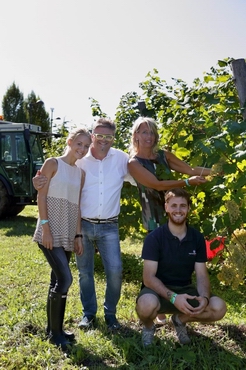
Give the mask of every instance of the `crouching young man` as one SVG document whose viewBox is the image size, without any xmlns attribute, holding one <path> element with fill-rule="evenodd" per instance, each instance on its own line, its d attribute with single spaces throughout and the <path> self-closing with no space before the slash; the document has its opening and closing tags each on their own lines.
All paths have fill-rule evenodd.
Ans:
<svg viewBox="0 0 246 370">
<path fill-rule="evenodd" d="M 142 341 L 144 346 L 150 345 L 153 341 L 155 330 L 155 326 L 153 321 L 159 313 L 172 314 L 170 321 L 173 325 L 176 331 L 177 336 L 181 344 L 188 344 L 190 341 L 186 328 L 186 324 L 190 322 L 200 322 L 205 323 L 217 321 L 223 318 L 226 312 L 226 305 L 224 301 L 210 292 L 210 284 L 206 264 L 207 259 L 206 254 L 205 240 L 202 234 L 187 224 L 187 218 L 190 207 L 190 198 L 188 193 L 182 188 L 176 188 L 167 191 L 165 197 L 165 209 L 168 216 L 168 222 L 150 233 L 146 238 L 143 246 L 142 257 L 144 260 L 142 289 L 137 299 L 136 311 L 144 326 L 142 333 Z M 192 284 L 192 274 L 195 270 L 196 278 L 196 285 Z"/>
</svg>

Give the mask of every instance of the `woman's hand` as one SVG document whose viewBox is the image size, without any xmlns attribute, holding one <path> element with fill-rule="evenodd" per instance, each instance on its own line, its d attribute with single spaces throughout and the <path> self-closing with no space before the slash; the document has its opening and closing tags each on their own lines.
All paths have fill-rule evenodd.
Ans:
<svg viewBox="0 0 246 370">
<path fill-rule="evenodd" d="M 43 227 L 42 240 L 42 245 L 47 249 L 52 250 L 53 248 L 53 238 L 48 225 L 44 225 Z"/>
<path fill-rule="evenodd" d="M 205 183 L 208 181 L 202 176 L 193 176 L 189 178 L 188 181 L 191 186 L 197 186 Z"/>
</svg>

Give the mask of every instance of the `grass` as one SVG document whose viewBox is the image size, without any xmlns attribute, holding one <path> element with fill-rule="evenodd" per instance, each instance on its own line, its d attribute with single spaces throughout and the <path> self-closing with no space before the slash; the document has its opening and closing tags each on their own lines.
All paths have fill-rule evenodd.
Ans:
<svg viewBox="0 0 246 370">
<path fill-rule="evenodd" d="M 154 345 L 144 350 L 141 344 L 141 326 L 135 312 L 135 300 L 140 287 L 142 267 L 140 256 L 142 244 L 141 239 L 128 239 L 121 243 L 124 271 L 122 293 L 118 308 L 117 316 L 122 325 L 122 329 L 114 334 L 107 332 L 103 316 L 103 306 L 105 283 L 104 273 L 99 254 L 95 255 L 95 273 L 98 304 L 97 327 L 93 330 L 81 331 L 76 327 L 83 313 L 79 297 L 78 276 L 74 258 L 71 265 L 74 280 L 69 293 L 65 319 L 65 327 L 70 329 L 76 334 L 76 342 L 69 356 L 47 342 L 45 336 L 46 314 L 45 310 L 50 271 L 48 265 L 36 244 L 32 242 L 32 235 L 36 224 L 37 208 L 29 206 L 19 215 L 13 219 L 0 221 L 0 238 L 1 242 L 0 269 L 0 369 L 14 370 L 31 369 L 81 369 L 99 370 L 108 369 L 147 369 L 151 370 L 168 369 L 183 370 L 246 369 L 246 305 L 245 298 L 246 288 L 242 286 L 235 292 L 228 287 L 221 287 L 215 277 L 216 271 L 211 268 L 210 275 L 214 292 L 226 300 L 228 307 L 226 317 L 217 324 L 205 325 L 195 324 L 189 325 L 188 329 L 193 342 L 187 346 L 180 346 L 171 327 L 167 325 L 157 330 Z"/>
</svg>

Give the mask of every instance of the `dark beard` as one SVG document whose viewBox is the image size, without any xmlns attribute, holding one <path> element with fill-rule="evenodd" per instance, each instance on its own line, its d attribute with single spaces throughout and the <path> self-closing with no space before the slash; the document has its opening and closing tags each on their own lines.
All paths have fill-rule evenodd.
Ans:
<svg viewBox="0 0 246 370">
<path fill-rule="evenodd" d="M 182 221 L 178 222 L 172 218 L 172 217 L 168 212 L 167 214 L 169 219 L 173 225 L 178 225 L 176 226 L 185 225 L 187 222 L 187 217 L 185 217 Z"/>
</svg>

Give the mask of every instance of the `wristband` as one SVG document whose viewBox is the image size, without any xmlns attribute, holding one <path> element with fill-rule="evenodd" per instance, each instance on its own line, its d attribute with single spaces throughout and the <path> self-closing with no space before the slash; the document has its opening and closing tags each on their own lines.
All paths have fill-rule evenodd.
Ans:
<svg viewBox="0 0 246 370">
<path fill-rule="evenodd" d="M 83 235 L 81 234 L 76 234 L 75 236 L 75 240 L 77 238 L 83 238 Z"/>
<path fill-rule="evenodd" d="M 205 296 L 202 297 L 205 298 L 207 301 L 207 305 L 209 305 L 209 298 Z"/>
<path fill-rule="evenodd" d="M 173 305 L 174 304 L 177 296 L 176 292 L 175 294 L 174 292 L 171 296 L 170 301 Z"/>
<path fill-rule="evenodd" d="M 189 183 L 189 179 L 185 179 L 184 181 L 185 181 L 186 186 L 191 186 Z"/>
<path fill-rule="evenodd" d="M 49 220 L 40 220 L 40 224 L 43 225 L 49 222 Z"/>
</svg>

